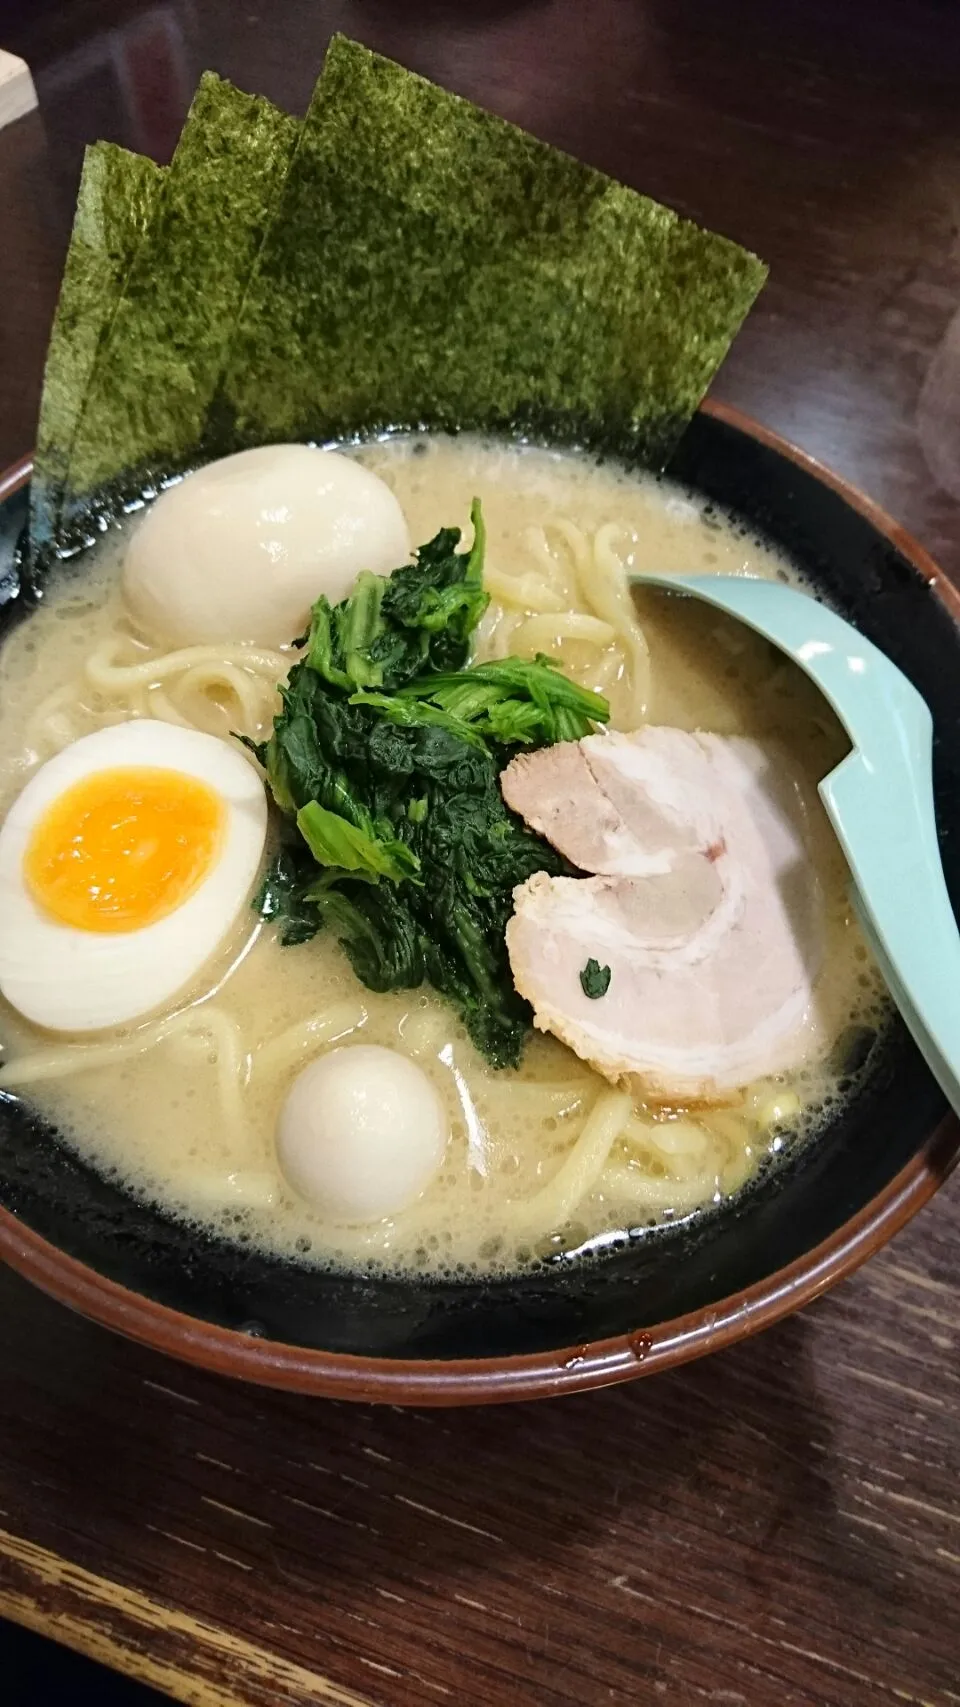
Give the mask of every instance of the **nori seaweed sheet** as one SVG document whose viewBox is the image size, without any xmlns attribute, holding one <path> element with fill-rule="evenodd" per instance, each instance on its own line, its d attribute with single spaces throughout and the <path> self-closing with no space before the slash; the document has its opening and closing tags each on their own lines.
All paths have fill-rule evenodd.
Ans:
<svg viewBox="0 0 960 1707">
<path fill-rule="evenodd" d="M 259 442 L 333 439 L 400 425 L 525 431 L 603 448 L 614 439 L 648 467 L 661 468 L 698 403 L 767 275 L 758 258 L 352 41 L 335 36 L 304 122 L 205 74 L 148 225 L 97 338 L 80 407 L 74 394 L 85 372 L 63 363 L 64 339 L 53 337 L 42 405 L 48 422 L 36 474 L 42 491 L 65 459 L 56 416 L 76 419 L 60 516 L 54 517 L 59 547 L 75 545 L 97 511 L 162 475 Z"/>
<path fill-rule="evenodd" d="M 209 406 L 222 372 L 225 354 L 255 260 L 301 131 L 298 121 L 261 98 L 245 94 L 209 72 L 202 79 L 149 224 L 125 280 L 105 344 L 92 371 L 69 461 L 68 482 L 71 505 L 125 469 L 146 475 L 156 465 L 167 471 L 186 465 L 202 440 Z M 71 516 L 65 512 L 61 525 L 68 533 Z"/>
<path fill-rule="evenodd" d="M 222 399 L 223 449 L 262 441 L 333 436 L 390 424 L 560 427 L 590 444 L 625 435 L 644 464 L 661 468 L 709 383 L 767 274 L 757 258 L 497 118 L 341 36 L 333 40 L 231 350 Z"/>
<path fill-rule="evenodd" d="M 30 533 L 35 549 L 44 553 L 52 548 L 78 420 L 94 366 L 109 331 L 123 285 L 149 221 L 164 173 L 153 161 L 102 141 L 86 149 L 71 239 L 47 355 L 31 493 Z"/>
</svg>

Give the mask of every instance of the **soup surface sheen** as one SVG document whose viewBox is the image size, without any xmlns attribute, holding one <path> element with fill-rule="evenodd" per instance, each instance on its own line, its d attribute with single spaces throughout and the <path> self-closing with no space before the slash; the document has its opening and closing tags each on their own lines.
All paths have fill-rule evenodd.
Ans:
<svg viewBox="0 0 960 1707">
<path fill-rule="evenodd" d="M 427 991 L 379 995 L 360 986 L 332 937 L 285 949 L 254 916 L 173 1014 L 79 1044 L 32 1027 L 6 1006 L 0 1010 L 6 1078 L 99 1170 L 209 1231 L 300 1261 L 424 1272 L 508 1273 L 546 1256 L 598 1250 L 632 1231 L 721 1202 L 772 1156 L 810 1138 L 835 1106 L 849 1062 L 884 1020 L 887 999 L 846 905 L 845 866 L 816 798 L 815 785 L 846 749 L 842 732 L 811 685 L 764 642 L 707 607 L 651 591 L 637 596 L 640 638 L 604 621 L 582 590 L 602 559 L 608 576 L 620 569 L 798 577 L 768 546 L 686 491 L 582 456 L 461 438 L 380 442 L 357 455 L 395 490 L 416 543 L 466 518 L 472 497 L 480 495 L 488 530 L 487 573 L 493 600 L 479 632 L 479 656 L 549 651 L 575 679 L 608 694 L 615 729 L 646 721 L 781 744 L 809 783 L 812 855 L 821 876 L 828 912 L 827 966 L 817 990 L 822 1026 L 836 1045 L 819 1065 L 745 1088 L 742 1100 L 719 1111 L 633 1109 L 596 1074 L 554 1039 L 532 1032 L 519 1071 L 496 1072 L 478 1056 L 449 1006 Z M 291 658 L 225 644 L 168 653 L 138 637 L 121 605 L 118 573 L 136 515 L 89 554 L 5 644 L 0 699 L 0 806 L 4 812 L 36 766 L 83 734 L 132 717 L 155 717 L 221 734 L 263 734 L 277 706 L 274 684 Z M 277 1168 L 274 1141 L 277 1114 L 296 1073 L 321 1051 L 350 1042 L 385 1045 L 409 1054 L 427 1071 L 448 1108 L 453 1133 L 440 1174 L 413 1208 L 371 1226 L 333 1226 L 290 1191 Z"/>
</svg>

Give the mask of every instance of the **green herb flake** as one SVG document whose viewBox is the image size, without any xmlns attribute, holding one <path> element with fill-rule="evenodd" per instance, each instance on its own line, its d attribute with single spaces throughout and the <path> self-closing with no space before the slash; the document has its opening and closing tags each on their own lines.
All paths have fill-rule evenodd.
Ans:
<svg viewBox="0 0 960 1707">
<path fill-rule="evenodd" d="M 612 974 L 610 966 L 601 966 L 595 958 L 589 958 L 579 975 L 581 986 L 585 995 L 590 999 L 596 1000 L 605 996 L 609 988 Z"/>
</svg>

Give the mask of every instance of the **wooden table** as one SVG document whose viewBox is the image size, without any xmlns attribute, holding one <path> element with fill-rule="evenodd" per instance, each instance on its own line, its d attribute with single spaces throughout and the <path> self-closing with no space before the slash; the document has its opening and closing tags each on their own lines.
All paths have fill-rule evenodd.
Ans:
<svg viewBox="0 0 960 1707">
<path fill-rule="evenodd" d="M 538 1707 L 710 1702 L 762 1707 L 960 1703 L 960 1278 L 960 1181 L 955 1181 L 885 1254 L 806 1314 L 727 1354 L 649 1382 L 554 1404 L 442 1415 L 353 1408 L 236 1388 L 110 1338 L 5 1275 L 0 1278 L 0 1610 L 191 1702 Z M 0 467 L 31 444 L 43 355 L 84 142 L 103 134 L 166 158 L 200 69 L 209 66 L 302 111 L 330 28 L 341 27 L 756 249 L 772 263 L 772 281 L 715 388 L 866 487 L 960 576 L 960 11 L 932 0 L 555 0 L 446 4 L 438 0 L 188 0 L 170 4 L 24 3 L 3 39 L 35 72 L 41 111 L 0 134 Z"/>
</svg>

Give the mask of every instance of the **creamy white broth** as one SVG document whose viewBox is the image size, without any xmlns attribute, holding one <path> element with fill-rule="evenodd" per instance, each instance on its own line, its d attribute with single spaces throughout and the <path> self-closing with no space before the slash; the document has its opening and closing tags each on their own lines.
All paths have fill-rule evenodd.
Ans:
<svg viewBox="0 0 960 1707">
<path fill-rule="evenodd" d="M 100 1170 L 197 1224 L 298 1260 L 428 1271 L 503 1272 L 550 1253 L 601 1245 L 625 1230 L 688 1214 L 739 1189 L 771 1152 L 808 1139 L 836 1104 L 840 1069 L 837 1050 L 811 1069 L 745 1088 L 742 1099 L 717 1111 L 625 1109 L 603 1080 L 555 1040 L 532 1033 L 519 1070 L 498 1073 L 479 1057 L 449 1006 L 427 990 L 379 996 L 361 986 L 332 937 L 286 949 L 251 915 L 174 1016 L 81 1044 L 40 1032 L 3 1006 L 0 1021 L 8 1073 L 39 1074 L 21 1092 Z M 616 635 L 606 644 L 577 587 L 577 554 L 600 533 L 630 569 L 796 577 L 778 554 L 690 494 L 579 455 L 497 445 L 467 438 L 383 442 L 357 454 L 397 492 L 415 542 L 465 518 L 475 494 L 484 501 L 491 587 L 499 594 L 516 576 L 592 621 L 594 638 L 551 640 L 551 614 L 493 602 L 482 626 L 481 653 L 550 650 L 577 679 L 608 694 L 614 727 L 633 727 L 640 688 L 648 721 L 780 742 L 809 782 L 814 858 L 827 898 L 827 955 L 817 999 L 828 1037 L 882 1024 L 887 1000 L 847 907 L 845 866 L 816 800 L 815 783 L 845 751 L 842 732 L 809 682 L 759 638 L 702 605 L 647 591 L 635 600 L 650 666 Z M 119 595 L 119 568 L 134 517 L 97 547 L 5 644 L 0 675 L 0 805 L 4 811 L 36 765 L 82 734 L 130 716 L 159 716 L 221 732 L 261 733 L 274 709 L 270 657 L 243 674 L 242 694 L 215 661 L 191 674 L 156 664 L 161 649 L 144 645 L 128 624 Z M 296 1071 L 321 1050 L 352 1040 L 401 1048 L 428 1070 L 450 1112 L 452 1137 L 440 1175 L 412 1210 L 369 1227 L 334 1227 L 288 1190 L 275 1163 L 274 1131 L 279 1108 Z M 114 678 L 117 670 L 142 665 L 141 679 Z"/>
</svg>

